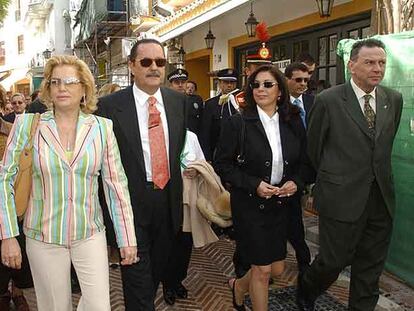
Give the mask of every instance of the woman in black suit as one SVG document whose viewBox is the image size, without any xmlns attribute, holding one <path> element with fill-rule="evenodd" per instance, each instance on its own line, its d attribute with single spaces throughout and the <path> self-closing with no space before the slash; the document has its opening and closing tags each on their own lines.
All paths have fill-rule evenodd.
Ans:
<svg viewBox="0 0 414 311">
<path fill-rule="evenodd" d="M 240 114 L 232 116 L 228 122 L 224 122 L 218 149 L 216 167 L 223 181 L 231 185 L 231 205 L 237 245 L 240 249 L 244 260 L 250 264 L 250 270 L 242 278 L 228 280 L 233 292 L 233 303 L 236 310 L 245 310 L 243 299 L 245 293 L 249 292 L 254 310 L 268 310 L 268 284 L 270 276 L 277 276 L 283 272 L 286 255 L 287 231 L 287 209 L 300 201 L 294 198 L 303 184 L 301 177 L 306 161 L 305 133 L 297 107 L 290 104 L 288 92 L 283 74 L 271 65 L 265 65 L 258 68 L 249 78 L 245 96 L 246 106 Z"/>
</svg>

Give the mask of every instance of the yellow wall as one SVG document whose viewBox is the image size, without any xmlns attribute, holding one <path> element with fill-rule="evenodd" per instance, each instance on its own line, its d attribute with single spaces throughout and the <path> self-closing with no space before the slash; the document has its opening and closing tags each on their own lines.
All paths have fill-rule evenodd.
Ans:
<svg viewBox="0 0 414 311">
<path fill-rule="evenodd" d="M 210 97 L 211 81 L 210 75 L 209 77 L 207 72 L 211 71 L 212 65 L 212 51 L 208 49 L 203 49 L 190 53 L 186 54 L 185 61 L 185 65 L 186 69 L 189 73 L 189 80 L 193 80 L 197 83 L 198 89 L 197 93 L 205 100 Z"/>
<path fill-rule="evenodd" d="M 273 37 L 317 25 L 362 13 L 371 10 L 372 6 L 372 0 L 353 0 L 353 1 L 333 7 L 332 13 L 330 17 L 321 18 L 318 13 L 309 14 L 293 20 L 275 25 L 270 26 L 268 29 L 270 36 Z M 234 64 L 234 48 L 239 46 L 257 41 L 257 38 L 248 38 L 246 34 L 229 40 L 228 43 L 228 64 Z"/>
</svg>

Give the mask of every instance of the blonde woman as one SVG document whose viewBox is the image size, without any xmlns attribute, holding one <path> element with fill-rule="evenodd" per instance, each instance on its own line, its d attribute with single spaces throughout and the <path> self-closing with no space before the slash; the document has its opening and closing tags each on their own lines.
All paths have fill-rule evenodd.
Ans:
<svg viewBox="0 0 414 311">
<path fill-rule="evenodd" d="M 92 115 L 96 108 L 96 93 L 93 76 L 85 63 L 73 56 L 54 56 L 46 63 L 44 80 L 41 87 L 41 100 L 52 108 L 42 115 L 34 138 L 33 159 L 33 180 L 30 200 L 23 225 L 26 238 L 27 252 L 34 280 L 38 310 L 52 310 L 72 311 L 72 305 L 70 283 L 70 267 L 72 262 L 80 281 L 82 296 L 77 310 L 99 311 L 110 310 L 109 289 L 109 279 L 105 231 L 102 214 L 98 198 L 98 175 L 102 174 L 105 194 L 122 256 L 121 264 L 128 265 L 138 261 L 132 211 L 125 173 L 120 160 L 119 151 L 110 120 Z M 33 114 L 26 114 L 17 117 L 9 137 L 7 149 L 4 156 L 0 172 L 0 239 L 2 239 L 2 263 L 17 270 L 21 263 L 21 251 L 15 238 L 19 233 L 16 218 L 13 190 L 13 183 L 16 175 L 19 156 L 28 140 Z"/>
</svg>

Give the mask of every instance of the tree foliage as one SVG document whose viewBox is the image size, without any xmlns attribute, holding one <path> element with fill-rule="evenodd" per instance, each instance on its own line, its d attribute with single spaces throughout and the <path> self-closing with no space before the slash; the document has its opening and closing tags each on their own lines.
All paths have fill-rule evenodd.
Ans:
<svg viewBox="0 0 414 311">
<path fill-rule="evenodd" d="M 8 11 L 8 7 L 10 3 L 10 0 L 0 0 L 0 23 L 3 22 L 4 19 L 7 15 Z"/>
<path fill-rule="evenodd" d="M 414 29 L 414 0 L 373 0 L 373 12 L 371 21 L 372 27 L 374 33 L 385 34 L 400 32 Z"/>
</svg>

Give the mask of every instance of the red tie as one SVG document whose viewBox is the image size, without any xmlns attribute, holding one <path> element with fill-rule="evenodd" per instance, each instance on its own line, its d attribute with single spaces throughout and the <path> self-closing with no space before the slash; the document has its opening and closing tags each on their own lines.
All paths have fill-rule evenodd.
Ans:
<svg viewBox="0 0 414 311">
<path fill-rule="evenodd" d="M 169 179 L 168 160 L 165 141 L 164 133 L 160 113 L 156 107 L 157 101 L 155 97 L 148 97 L 149 110 L 148 129 L 150 150 L 151 156 L 152 178 L 154 185 L 163 190 Z"/>
</svg>

